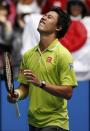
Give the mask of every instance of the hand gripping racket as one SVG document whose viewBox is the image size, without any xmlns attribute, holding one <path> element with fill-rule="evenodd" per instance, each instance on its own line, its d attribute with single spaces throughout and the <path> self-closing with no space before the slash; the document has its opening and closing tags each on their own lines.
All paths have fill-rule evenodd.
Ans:
<svg viewBox="0 0 90 131">
<path fill-rule="evenodd" d="M 9 94 L 13 97 L 15 97 L 14 90 L 13 76 L 12 67 L 11 62 L 11 58 L 9 53 L 8 52 L 4 52 L 4 65 L 5 69 L 4 67 L 5 75 L 5 80 L 6 88 Z M 16 108 L 16 112 L 18 116 L 19 117 L 20 117 L 19 106 L 18 108 L 18 103 L 16 102 L 15 104 Z"/>
</svg>

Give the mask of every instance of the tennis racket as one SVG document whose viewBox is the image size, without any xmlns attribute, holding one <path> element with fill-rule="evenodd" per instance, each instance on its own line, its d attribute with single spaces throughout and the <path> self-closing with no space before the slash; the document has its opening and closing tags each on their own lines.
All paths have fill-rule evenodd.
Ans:
<svg viewBox="0 0 90 131">
<path fill-rule="evenodd" d="M 6 88 L 8 92 L 11 96 L 15 98 L 16 97 L 17 99 L 17 97 L 14 92 L 14 88 L 13 77 L 12 67 L 10 54 L 8 52 L 4 52 L 4 70 L 5 80 Z M 18 108 L 18 104 L 16 101 L 15 105 L 16 109 L 16 114 L 17 112 L 18 117 L 20 117 L 19 106 Z"/>
</svg>

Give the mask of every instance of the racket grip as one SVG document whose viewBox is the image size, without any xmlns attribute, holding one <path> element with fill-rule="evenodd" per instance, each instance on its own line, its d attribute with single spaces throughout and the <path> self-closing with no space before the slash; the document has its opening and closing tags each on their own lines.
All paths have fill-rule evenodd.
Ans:
<svg viewBox="0 0 90 131">
<path fill-rule="evenodd" d="M 20 117 L 20 113 L 18 103 L 15 103 L 16 111 L 18 117 Z"/>
</svg>

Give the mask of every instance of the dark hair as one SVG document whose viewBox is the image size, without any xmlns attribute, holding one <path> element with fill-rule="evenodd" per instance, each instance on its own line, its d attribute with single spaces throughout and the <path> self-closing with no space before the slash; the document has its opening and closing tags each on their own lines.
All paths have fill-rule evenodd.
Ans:
<svg viewBox="0 0 90 131">
<path fill-rule="evenodd" d="M 85 5 L 82 1 L 72 0 L 68 2 L 67 7 L 67 12 L 71 15 L 72 15 L 71 8 L 73 6 L 77 5 L 82 8 L 82 13 L 81 11 L 82 18 L 87 15 L 88 11 L 87 13 L 87 9 Z"/>
<path fill-rule="evenodd" d="M 59 17 L 58 16 L 58 21 L 57 26 L 62 28 L 62 30 L 58 31 L 57 32 L 57 36 L 55 37 L 59 38 L 63 37 L 67 31 L 69 26 L 71 22 L 70 16 L 66 13 L 59 7 L 55 7 L 57 6 L 53 7 L 52 7 L 50 11 L 53 11 L 57 13 Z"/>
</svg>

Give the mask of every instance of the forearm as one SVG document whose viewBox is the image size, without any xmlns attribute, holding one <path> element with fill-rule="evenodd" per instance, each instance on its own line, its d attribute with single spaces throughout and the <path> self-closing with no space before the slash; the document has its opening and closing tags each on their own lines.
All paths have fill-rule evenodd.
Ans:
<svg viewBox="0 0 90 131">
<path fill-rule="evenodd" d="M 66 99 L 70 99 L 72 95 L 72 90 L 73 92 L 72 86 L 62 85 L 54 85 L 46 82 L 43 86 L 42 84 L 43 84 L 41 80 L 38 78 L 37 77 L 35 74 L 33 74 L 31 70 L 24 70 L 24 75 L 27 79 L 27 82 L 30 83 L 34 84 L 38 86 L 48 92 L 56 96 L 61 97 Z"/>
<path fill-rule="evenodd" d="M 19 99 L 23 99 L 27 97 L 28 96 L 29 88 L 27 85 L 21 84 L 20 85 L 17 89 L 14 90 L 19 94 Z"/>
<path fill-rule="evenodd" d="M 56 96 L 61 97 L 66 99 L 70 99 L 72 95 L 72 90 L 73 92 L 72 86 L 62 86 L 54 85 L 47 83 L 46 84 L 44 88 L 43 86 L 43 89 L 52 94 Z"/>
</svg>

